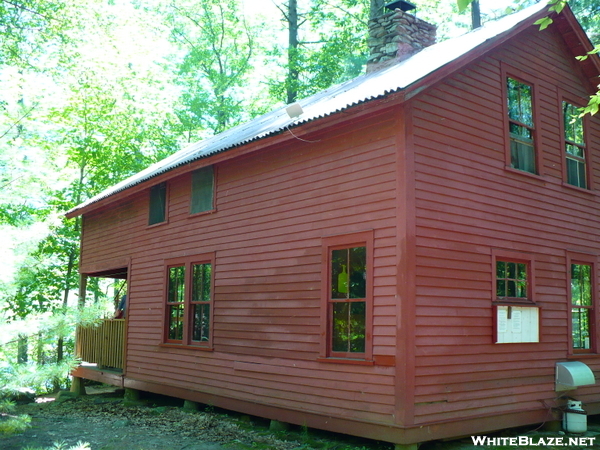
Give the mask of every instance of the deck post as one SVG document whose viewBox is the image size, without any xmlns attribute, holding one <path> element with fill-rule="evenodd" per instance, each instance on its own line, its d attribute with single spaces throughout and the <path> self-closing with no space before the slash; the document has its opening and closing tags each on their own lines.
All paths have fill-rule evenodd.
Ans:
<svg viewBox="0 0 600 450">
<path fill-rule="evenodd" d="M 199 403 L 189 400 L 184 400 L 184 402 L 183 409 L 187 411 L 198 411 L 200 406 Z"/>
<path fill-rule="evenodd" d="M 273 432 L 285 431 L 289 430 L 291 424 L 284 422 L 279 421 L 274 419 L 270 421 L 269 430 Z"/>
<path fill-rule="evenodd" d="M 394 450 L 417 450 L 419 446 L 419 444 L 418 443 L 414 443 L 412 444 L 395 444 Z"/>
<path fill-rule="evenodd" d="M 124 396 L 124 400 L 126 401 L 130 401 L 135 402 L 140 400 L 140 391 L 136 389 L 130 388 L 125 388 Z"/>
<path fill-rule="evenodd" d="M 85 391 L 84 381 L 82 378 L 73 376 L 72 379 L 70 391 L 71 392 L 78 396 L 82 395 L 86 395 L 86 389 Z"/>
</svg>

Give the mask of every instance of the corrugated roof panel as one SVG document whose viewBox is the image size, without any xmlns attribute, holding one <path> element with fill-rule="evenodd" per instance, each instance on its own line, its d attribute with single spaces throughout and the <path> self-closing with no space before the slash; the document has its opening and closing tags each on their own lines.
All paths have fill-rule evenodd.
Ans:
<svg viewBox="0 0 600 450">
<path fill-rule="evenodd" d="M 494 22 L 488 22 L 484 26 L 458 37 L 447 40 L 424 49 L 406 60 L 382 70 L 364 75 L 339 85 L 333 86 L 299 102 L 303 109 L 303 114 L 295 119 L 290 119 L 284 108 L 278 109 L 212 137 L 190 145 L 157 163 L 96 195 L 67 213 L 72 214 L 78 210 L 177 167 L 208 156 L 282 132 L 289 127 L 298 125 L 331 115 L 359 104 L 402 90 L 473 50 L 490 39 L 495 38 L 510 30 L 545 8 L 546 4 L 542 2 Z"/>
</svg>

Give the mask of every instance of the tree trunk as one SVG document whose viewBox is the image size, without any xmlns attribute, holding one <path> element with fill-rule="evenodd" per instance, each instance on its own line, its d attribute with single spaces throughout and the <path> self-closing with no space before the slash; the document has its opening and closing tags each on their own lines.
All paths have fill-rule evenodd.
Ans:
<svg viewBox="0 0 600 450">
<path fill-rule="evenodd" d="M 297 0 L 289 0 L 288 7 L 288 47 L 288 71 L 286 87 L 287 99 L 288 104 L 295 102 L 298 94 L 299 69 L 298 66 L 298 21 Z"/>
<path fill-rule="evenodd" d="M 475 29 L 481 27 L 481 18 L 479 0 L 474 0 L 471 4 L 472 29 Z"/>
<path fill-rule="evenodd" d="M 370 5 L 370 14 L 368 18 L 373 19 L 382 15 L 384 11 L 383 11 L 385 4 L 389 2 L 385 0 L 371 0 Z"/>
<path fill-rule="evenodd" d="M 25 334 L 19 334 L 18 339 L 18 343 L 17 362 L 20 364 L 25 364 L 28 360 L 28 336 Z"/>
<path fill-rule="evenodd" d="M 43 334 L 39 331 L 37 338 L 37 364 L 39 365 L 43 365 L 45 364 L 45 360 L 44 343 L 44 339 Z"/>
</svg>

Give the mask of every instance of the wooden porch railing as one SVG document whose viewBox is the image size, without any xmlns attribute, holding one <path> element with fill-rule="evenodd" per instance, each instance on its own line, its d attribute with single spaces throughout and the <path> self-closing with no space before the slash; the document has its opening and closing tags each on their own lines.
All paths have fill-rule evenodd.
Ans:
<svg viewBox="0 0 600 450">
<path fill-rule="evenodd" d="M 76 338 L 76 356 L 83 361 L 90 363 L 95 363 L 100 367 L 106 367 L 124 369 L 124 348 L 125 326 L 125 319 L 104 319 L 99 326 L 81 327 L 77 327 Z"/>
</svg>

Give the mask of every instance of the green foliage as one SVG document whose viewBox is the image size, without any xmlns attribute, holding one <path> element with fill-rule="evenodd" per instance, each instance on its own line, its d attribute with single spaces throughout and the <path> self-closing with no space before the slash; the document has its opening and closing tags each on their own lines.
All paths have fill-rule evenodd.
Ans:
<svg viewBox="0 0 600 450">
<path fill-rule="evenodd" d="M 26 415 L 14 415 L 15 403 L 4 399 L 0 399 L 0 436 L 14 434 L 23 432 L 30 426 L 31 418 Z"/>
<path fill-rule="evenodd" d="M 362 73 L 367 59 L 366 33 L 370 3 L 365 0 L 312 0 L 305 10 L 299 10 L 297 23 L 293 21 L 294 15 L 280 7 L 289 34 L 294 36 L 285 48 L 279 44 L 272 47 L 267 55 L 274 59 L 288 75 L 282 76 L 280 72 L 269 80 L 269 92 L 276 101 L 294 102 L 296 98 L 303 98 L 337 83 L 353 78 Z"/>
<path fill-rule="evenodd" d="M 218 0 L 202 0 L 190 2 L 182 1 L 170 3 L 165 19 L 171 28 L 171 39 L 186 53 L 177 64 L 178 73 L 175 82 L 183 88 L 179 105 L 175 108 L 175 113 L 180 123 L 179 130 L 186 135 L 188 142 L 203 135 L 220 133 L 248 118 L 242 93 L 248 72 L 252 69 L 252 57 L 255 49 L 254 32 L 239 14 L 239 4 L 236 0 L 225 2 Z"/>
<path fill-rule="evenodd" d="M 569 0 L 568 3 L 580 23 L 593 43 L 597 46 L 600 42 L 600 0 Z"/>
<path fill-rule="evenodd" d="M 73 357 L 65 357 L 57 362 L 55 358 L 49 359 L 46 355 L 55 353 L 58 339 L 62 339 L 72 345 L 72 339 L 76 325 L 84 326 L 96 324 L 107 309 L 105 303 L 97 303 L 82 309 L 73 308 L 41 314 L 29 314 L 25 319 L 13 320 L 0 320 L 0 398 L 5 398 L 25 392 L 46 392 L 58 385 L 65 384 L 69 372 L 73 369 L 77 362 Z M 20 357 L 18 349 L 24 339 L 29 343 L 25 358 Z M 24 358 L 24 363 L 18 360 Z"/>
<path fill-rule="evenodd" d="M 18 2 L 0 1 L 0 34 L 2 41 L 0 48 L 0 65 L 9 63 L 24 66 L 31 66 L 33 58 L 39 55 L 49 43 L 60 43 L 63 37 L 62 33 L 69 26 L 69 22 L 63 20 L 68 1 L 62 0 L 19 0 Z"/>
<path fill-rule="evenodd" d="M 463 12 L 469 7 L 473 0 L 456 0 L 459 11 L 461 13 Z"/>
</svg>

